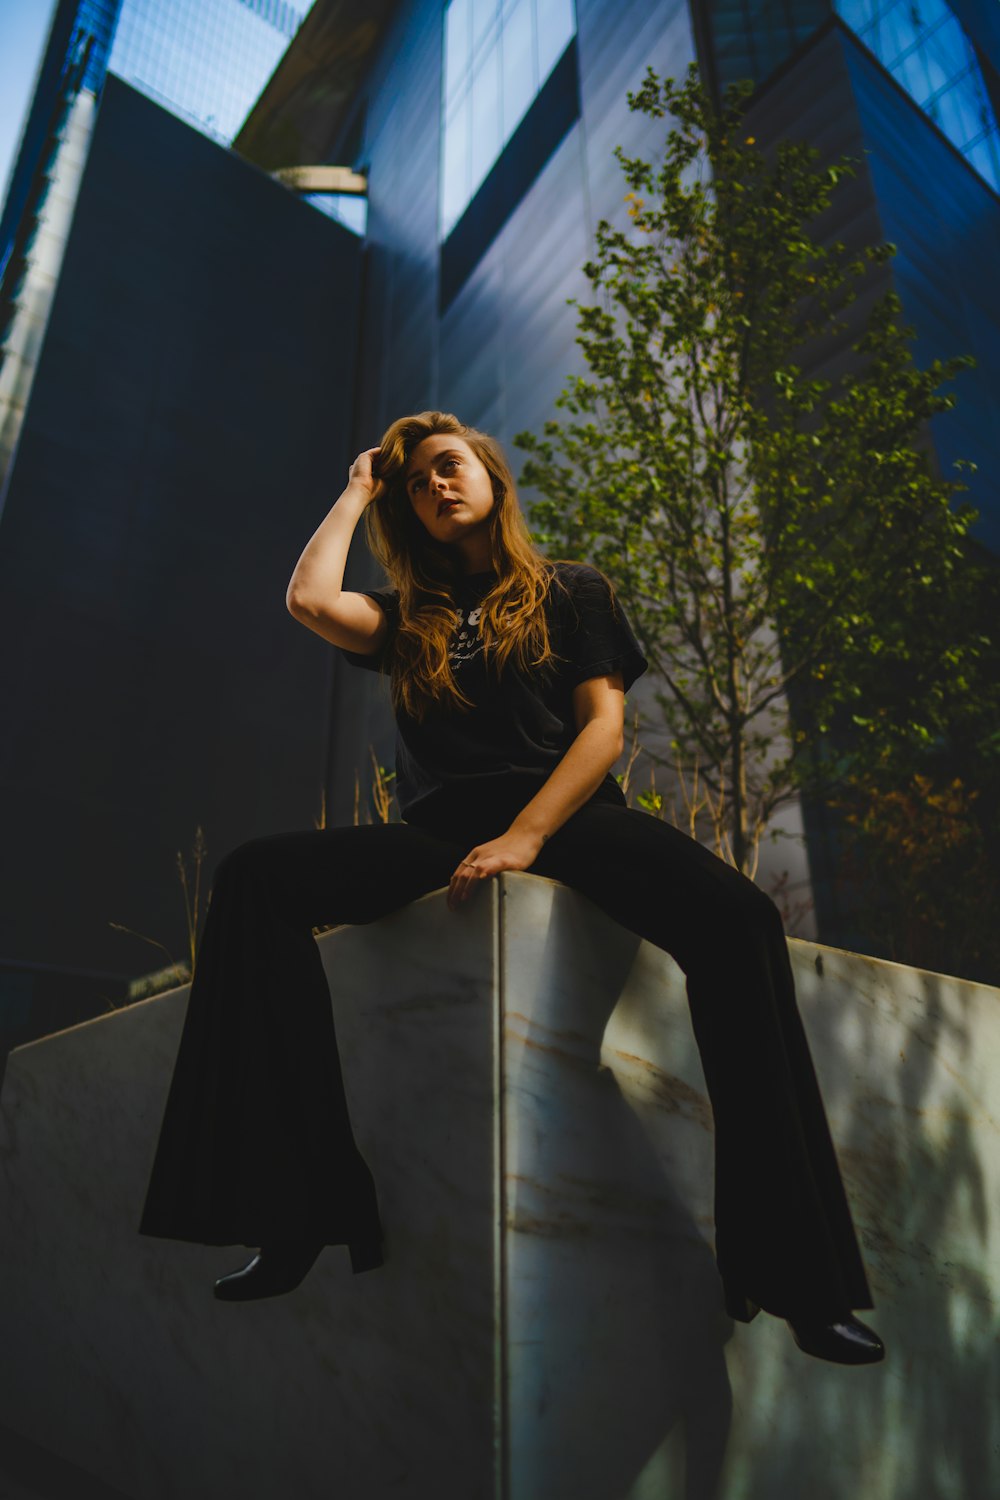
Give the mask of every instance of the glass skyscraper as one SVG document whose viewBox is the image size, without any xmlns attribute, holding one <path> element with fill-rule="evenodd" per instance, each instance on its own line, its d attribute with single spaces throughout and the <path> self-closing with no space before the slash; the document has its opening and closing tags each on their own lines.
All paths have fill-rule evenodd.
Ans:
<svg viewBox="0 0 1000 1500">
<path fill-rule="evenodd" d="M 301 23 L 308 6 L 307 0 L 291 4 L 286 0 L 123 0 L 108 63 L 110 71 L 221 144 L 230 144 Z"/>
<path fill-rule="evenodd" d="M 835 10 L 877 58 L 993 188 L 1000 191 L 1000 133 L 973 45 L 952 9 L 942 0 L 837 0 Z"/>
<path fill-rule="evenodd" d="M 739 0 L 708 0 L 706 8 L 714 40 L 714 60 L 720 85 L 749 77 L 759 89 L 825 20 L 831 8 L 993 189 L 1000 189 L 1000 131 L 972 40 L 949 0 Z"/>
</svg>

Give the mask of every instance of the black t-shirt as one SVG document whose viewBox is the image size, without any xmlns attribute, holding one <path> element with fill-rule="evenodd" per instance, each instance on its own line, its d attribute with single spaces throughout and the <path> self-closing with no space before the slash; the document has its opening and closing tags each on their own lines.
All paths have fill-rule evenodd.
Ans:
<svg viewBox="0 0 1000 1500">
<path fill-rule="evenodd" d="M 603 574 L 587 564 L 555 563 L 557 575 L 567 586 L 569 597 L 553 582 L 544 604 L 552 649 L 565 658 L 528 674 L 510 657 L 500 678 L 486 669 L 478 628 L 480 602 L 496 582 L 495 570 L 464 576 L 454 586 L 455 606 L 462 612 L 449 649 L 450 668 L 461 691 L 476 705 L 470 710 L 432 707 L 421 724 L 401 709 L 396 715 L 396 790 L 401 816 L 422 815 L 434 806 L 433 796 L 469 793 L 487 800 L 491 790 L 523 777 L 529 801 L 577 736 L 571 691 L 585 679 L 621 671 L 625 690 L 649 667 L 616 596 L 613 600 Z M 381 651 L 368 655 L 337 648 L 351 665 L 388 674 L 399 615 L 395 589 L 364 589 L 387 614 L 390 627 Z M 591 799 L 625 804 L 624 794 L 609 770 Z"/>
</svg>

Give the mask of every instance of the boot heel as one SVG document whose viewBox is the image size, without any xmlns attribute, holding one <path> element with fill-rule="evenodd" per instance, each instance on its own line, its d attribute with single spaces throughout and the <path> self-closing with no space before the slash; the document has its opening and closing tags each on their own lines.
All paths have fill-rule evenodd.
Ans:
<svg viewBox="0 0 1000 1500">
<path fill-rule="evenodd" d="M 736 1293 L 725 1290 L 724 1295 L 724 1303 L 727 1314 L 736 1321 L 747 1323 L 751 1322 L 761 1310 L 760 1306 L 744 1294 Z"/>
<path fill-rule="evenodd" d="M 381 1242 L 377 1239 L 366 1239 L 349 1242 L 349 1249 L 352 1271 L 355 1274 L 380 1267 L 384 1264 L 384 1256 Z"/>
</svg>

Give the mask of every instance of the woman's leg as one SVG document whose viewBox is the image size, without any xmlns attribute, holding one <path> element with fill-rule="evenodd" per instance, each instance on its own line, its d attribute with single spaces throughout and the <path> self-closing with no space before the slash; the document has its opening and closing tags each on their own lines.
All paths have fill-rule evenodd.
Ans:
<svg viewBox="0 0 1000 1500">
<path fill-rule="evenodd" d="M 257 1246 L 307 1235 L 333 1245 L 380 1234 L 374 1182 L 354 1142 L 342 1077 L 329 988 L 312 927 L 336 923 L 365 924 L 446 884 L 464 853 L 446 839 L 401 822 L 281 833 L 251 840 L 228 853 L 218 865 L 198 953 L 188 1006 L 139 1232 L 207 1244 Z"/>
<path fill-rule="evenodd" d="M 673 826 L 636 809 L 589 802 L 552 835 L 529 870 L 579 890 L 621 924 L 673 955 L 685 973 L 692 1021 L 714 1115 L 716 1257 L 731 1314 L 746 1322 L 754 1314 L 745 1299 L 785 1318 L 820 1316 L 873 1305 L 806 1037 L 799 1013 L 781 914 L 771 899 L 747 877 Z"/>
</svg>

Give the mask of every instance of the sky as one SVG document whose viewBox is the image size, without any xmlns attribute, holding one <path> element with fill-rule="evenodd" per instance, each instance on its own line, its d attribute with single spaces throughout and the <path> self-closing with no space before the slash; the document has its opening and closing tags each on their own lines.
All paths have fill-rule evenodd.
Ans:
<svg viewBox="0 0 1000 1500">
<path fill-rule="evenodd" d="M 6 200 L 9 180 L 55 7 L 51 0 L 0 0 L 0 205 Z"/>
</svg>

